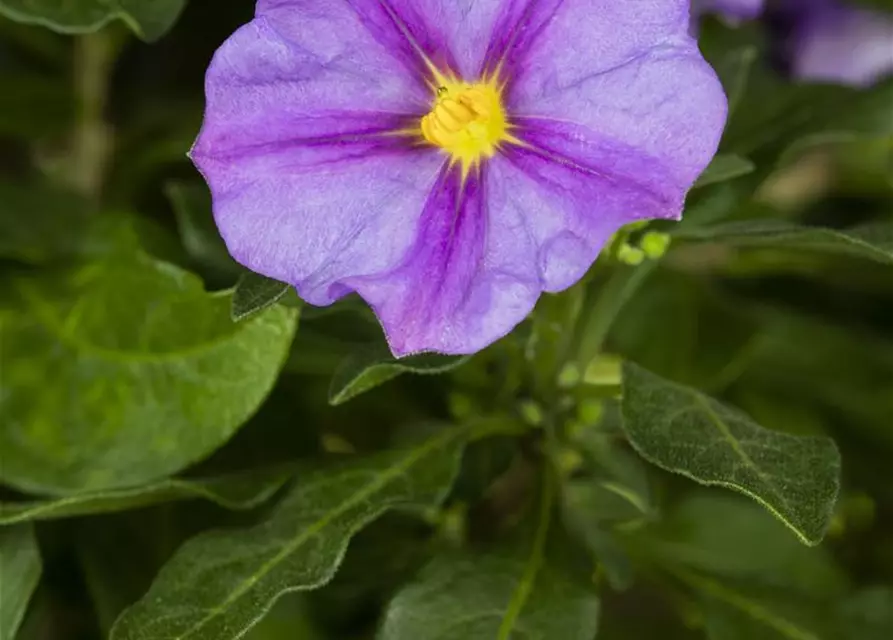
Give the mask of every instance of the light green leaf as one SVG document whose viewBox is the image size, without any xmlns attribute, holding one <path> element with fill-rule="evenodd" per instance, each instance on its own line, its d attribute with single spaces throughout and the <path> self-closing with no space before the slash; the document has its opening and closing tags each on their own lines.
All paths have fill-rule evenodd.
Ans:
<svg viewBox="0 0 893 640">
<path fill-rule="evenodd" d="M 186 0 L 0 0 L 0 13 L 16 21 L 43 26 L 62 33 L 88 33 L 96 31 L 112 20 L 119 19 L 126 23 L 140 38 L 151 41 L 161 37 L 174 23 L 185 5 Z"/>
<path fill-rule="evenodd" d="M 397 359 L 392 356 L 385 344 L 381 343 L 358 350 L 343 361 L 333 375 L 329 390 L 329 404 L 339 405 L 388 381 L 404 373 L 425 374 L 437 374 L 446 372 L 465 363 L 470 358 L 432 354 L 424 354 Z"/>
<path fill-rule="evenodd" d="M 288 293 L 291 285 L 251 272 L 246 272 L 240 278 L 236 285 L 233 295 L 231 314 L 234 321 L 241 321 L 269 307 L 277 302 Z"/>
<path fill-rule="evenodd" d="M 716 242 L 742 247 L 821 252 L 858 257 L 893 265 L 893 225 L 886 223 L 878 223 L 845 230 L 799 226 L 776 220 L 768 219 L 729 223 L 708 227 L 680 229 L 674 236 L 679 239 Z"/>
<path fill-rule="evenodd" d="M 261 469 L 210 478 L 195 479 L 181 478 L 166 479 L 144 486 L 126 489 L 119 489 L 90 493 L 82 493 L 60 498 L 22 502 L 0 502 L 0 526 L 25 521 L 47 520 L 141 508 L 157 503 L 192 499 L 206 499 L 228 509 L 250 509 L 266 501 L 292 476 L 293 470 L 279 468 L 275 469 Z"/>
<path fill-rule="evenodd" d="M 699 188 L 733 179 L 751 173 L 755 170 L 755 165 L 750 161 L 743 157 L 732 154 L 722 154 L 715 157 L 694 184 L 693 188 Z"/>
<path fill-rule="evenodd" d="M 5 453 L 0 475 L 3 481 L 28 491 L 66 494 L 138 485 L 173 473 L 220 447 L 258 407 L 271 388 L 288 351 L 296 326 L 296 311 L 275 306 L 251 321 L 234 325 L 229 316 L 229 296 L 207 294 L 196 277 L 170 265 L 130 252 L 72 268 L 16 278 L 13 282 L 17 305 L 0 311 L 0 355 L 5 367 L 0 382 L 0 411 L 4 416 L 4 429 L 0 431 L 0 449 Z"/>
<path fill-rule="evenodd" d="M 330 580 L 341 563 L 348 544 L 355 533 L 388 510 L 399 508 L 427 508 L 443 500 L 454 478 L 468 428 L 456 427 L 441 431 L 411 448 L 351 460 L 336 467 L 307 472 L 265 521 L 251 529 L 219 531 L 201 535 L 186 543 L 162 570 L 147 594 L 121 616 L 112 631 L 111 640 L 227 640 L 241 637 L 284 593 L 318 588 Z"/>
<path fill-rule="evenodd" d="M 0 528 L 0 639 L 14 638 L 23 618 L 30 599 L 39 581 L 42 569 L 42 563 L 32 525 L 28 524 Z"/>
<path fill-rule="evenodd" d="M 387 608 L 378 640 L 405 640 L 462 638 L 466 640 L 507 640 L 521 637 L 531 640 L 592 640 L 597 632 L 599 601 L 591 586 L 571 576 L 549 560 L 547 549 L 552 517 L 552 487 L 546 486 L 537 516 L 531 543 L 480 553 L 449 553 L 438 556 L 422 571 L 417 580 L 399 592 Z"/>
<path fill-rule="evenodd" d="M 663 379 L 631 363 L 624 364 L 624 393 L 623 402 L 624 428 L 631 443 L 641 455 L 654 464 L 669 471 L 683 475 L 703 484 L 721 486 L 738 491 L 758 501 L 786 524 L 804 543 L 812 545 L 819 543 L 830 522 L 839 489 L 840 457 L 834 442 L 825 437 L 799 437 L 763 429 L 744 414 L 718 402 L 693 389 Z"/>
</svg>

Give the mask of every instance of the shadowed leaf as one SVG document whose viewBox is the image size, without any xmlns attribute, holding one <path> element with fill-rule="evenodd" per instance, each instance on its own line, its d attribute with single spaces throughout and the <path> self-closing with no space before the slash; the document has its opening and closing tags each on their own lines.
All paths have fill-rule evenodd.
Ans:
<svg viewBox="0 0 893 640">
<path fill-rule="evenodd" d="M 465 363 L 469 358 L 465 356 L 459 357 L 434 354 L 424 354 L 397 359 L 392 356 L 384 343 L 359 350 L 349 356 L 341 363 L 333 376 L 329 391 L 329 402 L 333 405 L 339 405 L 388 381 L 404 373 L 425 374 L 437 374 L 446 372 Z"/>
<path fill-rule="evenodd" d="M 37 586 L 42 569 L 42 563 L 32 525 L 28 524 L 0 528 L 0 639 L 14 638 L 23 618 L 31 596 Z"/>
<path fill-rule="evenodd" d="M 206 499 L 228 509 L 250 509 L 266 501 L 288 480 L 293 471 L 280 468 L 257 470 L 212 478 L 196 479 L 177 478 L 167 479 L 141 487 L 77 494 L 68 497 L 22 502 L 0 502 L 0 526 L 25 521 L 48 520 L 134 509 L 164 502 L 193 499 Z"/>
</svg>

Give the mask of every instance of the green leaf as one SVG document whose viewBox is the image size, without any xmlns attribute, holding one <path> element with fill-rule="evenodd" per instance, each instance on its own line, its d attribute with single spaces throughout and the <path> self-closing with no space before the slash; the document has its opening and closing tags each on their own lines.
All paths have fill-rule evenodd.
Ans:
<svg viewBox="0 0 893 640">
<path fill-rule="evenodd" d="M 138 485 L 173 473 L 220 447 L 257 408 L 271 389 L 291 343 L 297 323 L 296 311 L 277 306 L 249 322 L 234 325 L 229 316 L 230 296 L 207 294 L 196 277 L 170 265 L 130 252 L 80 266 L 16 278 L 12 283 L 18 305 L 0 311 L 0 355 L 5 367 L 0 383 L 0 411 L 4 416 L 4 429 L 0 431 L 0 447 L 5 453 L 0 475 L 5 482 L 28 491 L 65 494 Z"/>
<path fill-rule="evenodd" d="M 722 149 L 754 158 L 756 152 L 778 159 L 812 144 L 831 141 L 845 141 L 886 136 L 893 134 L 893 120 L 889 116 L 889 109 L 893 95 L 893 79 L 887 79 L 870 88 L 862 89 L 830 84 L 813 84 L 789 81 L 779 77 L 769 69 L 760 69 L 758 73 L 751 73 L 751 81 L 736 118 L 730 121 L 723 140 Z"/>
<path fill-rule="evenodd" d="M 750 248 L 773 248 L 777 249 L 819 252 L 857 257 L 893 265 L 893 223 L 877 223 L 844 230 L 799 226 L 778 220 L 766 219 L 727 223 L 713 226 L 679 229 L 673 236 L 679 239 L 716 242 Z"/>
<path fill-rule="evenodd" d="M 147 640 L 177 638 L 181 640 L 227 640 L 241 637 L 284 593 L 314 589 L 329 582 L 343 559 L 348 543 L 355 533 L 390 509 L 423 508 L 438 504 L 444 498 L 456 473 L 467 427 L 456 427 L 441 431 L 409 449 L 350 460 L 336 467 L 307 472 L 265 521 L 251 529 L 219 531 L 201 535 L 186 543 L 162 570 L 148 593 L 119 619 L 112 630 L 111 640 Z"/>
<path fill-rule="evenodd" d="M 733 580 L 762 585 L 814 600 L 838 600 L 848 589 L 847 577 L 824 547 L 806 547 L 789 534 L 784 526 L 755 503 L 737 495 L 717 490 L 697 489 L 671 508 L 662 520 L 628 535 L 627 542 L 651 560 L 662 564 L 683 565 L 689 569 L 724 580 Z"/>
<path fill-rule="evenodd" d="M 119 511 L 139 508 L 163 502 L 194 499 L 205 499 L 228 509 L 250 509 L 266 501 L 291 477 L 293 470 L 280 469 L 262 469 L 209 478 L 172 478 L 135 488 L 111 490 L 92 493 L 83 493 L 61 498 L 22 502 L 0 502 L 0 525 L 7 525 L 24 521 L 46 520 Z"/>
<path fill-rule="evenodd" d="M 827 624 L 825 617 L 815 604 L 801 602 L 782 593 L 773 592 L 763 593 L 727 582 L 723 582 L 691 573 L 677 575 L 702 594 L 704 606 L 706 636 L 710 640 L 825 640 L 826 636 L 820 630 L 825 629 Z"/>
<path fill-rule="evenodd" d="M 249 271 L 242 275 L 236 285 L 233 295 L 231 314 L 234 321 L 241 321 L 273 305 L 289 292 L 290 285 Z"/>
<path fill-rule="evenodd" d="M 185 0 L 64 0 L 0 0 L 0 13 L 13 20 L 30 24 L 37 24 L 62 33 L 74 34 L 95 32 L 112 20 L 123 20 L 140 38 L 150 41 L 158 39 L 173 25 L 185 5 Z"/>
<path fill-rule="evenodd" d="M 537 516 L 532 543 L 479 553 L 449 553 L 438 556 L 421 572 L 417 580 L 399 592 L 387 608 L 378 640 L 416 640 L 422 638 L 462 638 L 466 640 L 505 640 L 522 637 L 531 640 L 592 640 L 597 632 L 599 601 L 591 586 L 575 578 L 551 563 L 546 551 L 552 516 L 551 487 L 546 487 Z"/>
<path fill-rule="evenodd" d="M 745 158 L 732 154 L 720 154 L 715 157 L 694 184 L 693 188 L 699 188 L 718 183 L 723 182 L 748 174 L 755 170 L 755 165 Z"/>
<path fill-rule="evenodd" d="M 780 519 L 807 545 L 818 544 L 828 528 L 839 489 L 840 457 L 834 442 L 825 437 L 799 437 L 763 429 L 744 414 L 716 401 L 693 389 L 667 381 L 631 363 L 624 364 L 624 393 L 623 402 L 624 428 L 631 443 L 642 456 L 657 466 L 704 484 L 730 488 L 755 499 Z"/>
<path fill-rule="evenodd" d="M 329 389 L 329 404 L 340 405 L 404 373 L 410 373 L 426 375 L 445 373 L 468 361 L 469 357 L 465 356 L 460 357 L 435 354 L 424 354 L 397 359 L 392 356 L 385 344 L 381 343 L 358 350 L 343 360 L 334 374 Z"/>
<path fill-rule="evenodd" d="M 33 528 L 29 523 L 15 526 L 0 528 L 0 592 L 0 639 L 13 639 L 22 621 L 30 599 L 39 581 L 42 569 L 42 563 Z"/>
</svg>

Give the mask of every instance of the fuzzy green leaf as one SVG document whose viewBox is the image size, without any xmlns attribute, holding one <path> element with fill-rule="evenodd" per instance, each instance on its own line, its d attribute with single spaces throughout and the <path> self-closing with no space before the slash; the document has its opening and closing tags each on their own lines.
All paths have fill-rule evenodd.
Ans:
<svg viewBox="0 0 893 640">
<path fill-rule="evenodd" d="M 404 373 L 425 374 L 437 374 L 446 372 L 466 362 L 468 357 L 447 356 L 436 354 L 424 354 L 397 359 L 392 356 L 384 343 L 358 350 L 346 358 L 334 373 L 329 390 L 329 404 L 340 405 Z"/>
<path fill-rule="evenodd" d="M 804 543 L 812 545 L 820 542 L 830 522 L 839 489 L 840 457 L 834 442 L 824 437 L 799 437 L 764 429 L 743 413 L 718 402 L 691 388 L 665 380 L 631 363 L 624 364 L 624 391 L 623 404 L 624 428 L 631 443 L 643 457 L 658 466 L 706 485 L 716 485 L 736 490 L 758 501 L 784 522 Z"/>
<path fill-rule="evenodd" d="M 16 526 L 0 528 L 0 639 L 14 638 L 17 630 L 22 621 L 30 599 L 39 581 L 42 569 L 42 563 L 32 525 L 28 524 L 21 524 Z"/>
<path fill-rule="evenodd" d="M 338 466 L 307 472 L 265 521 L 251 529 L 219 531 L 200 535 L 183 546 L 163 569 L 145 597 L 123 613 L 113 629 L 111 640 L 227 640 L 241 637 L 285 593 L 319 588 L 331 579 L 341 562 L 352 535 L 388 510 L 398 508 L 423 508 L 438 504 L 445 496 L 455 475 L 468 428 L 456 427 L 441 431 L 410 448 L 352 460 Z"/>
<path fill-rule="evenodd" d="M 283 486 L 292 474 L 291 470 L 280 468 L 276 469 L 262 469 L 209 478 L 195 479 L 179 478 L 165 479 L 145 486 L 88 493 L 83 493 L 65 497 L 23 502 L 0 502 L 0 525 L 7 525 L 19 522 L 56 519 L 134 509 L 165 502 L 194 499 L 205 499 L 228 509 L 250 509 L 264 502 Z"/>
<path fill-rule="evenodd" d="M 378 640 L 415 640 L 423 638 L 462 638 L 466 640 L 506 640 L 517 637 L 532 640 L 593 640 L 597 629 L 599 600 L 588 586 L 572 579 L 552 567 L 541 565 L 533 576 L 529 573 L 530 559 L 516 554 L 456 554 L 439 556 L 427 566 L 416 581 L 397 595 L 388 608 Z M 526 603 L 519 612 L 514 613 L 514 604 L 521 592 L 526 593 Z"/>
<path fill-rule="evenodd" d="M 170 265 L 131 252 L 72 268 L 14 279 L 15 305 L 0 310 L 0 355 L 5 367 L 0 383 L 0 412 L 4 417 L 4 429 L 0 431 L 0 448 L 5 453 L 0 475 L 4 481 L 28 491 L 66 494 L 138 485 L 174 473 L 219 447 L 256 410 L 271 388 L 288 351 L 296 326 L 296 311 L 277 306 L 249 322 L 234 325 L 229 316 L 230 296 L 206 294 L 197 278 Z"/>
<path fill-rule="evenodd" d="M 288 293 L 291 285 L 251 272 L 247 272 L 240 277 L 233 294 L 231 314 L 234 321 L 241 321 L 269 307 L 277 302 Z"/>
<path fill-rule="evenodd" d="M 88 33 L 96 31 L 112 20 L 122 20 L 142 39 L 152 41 L 162 36 L 174 23 L 185 5 L 185 0 L 64 0 L 0 0 L 0 13 L 11 19 L 24 23 L 40 25 L 62 33 Z"/>
<path fill-rule="evenodd" d="M 545 484 L 530 539 L 509 543 L 505 547 L 480 553 L 461 552 L 447 553 L 435 557 L 414 582 L 399 592 L 387 608 L 378 640 L 416 640 L 420 638 L 462 638 L 466 640 L 505 640 L 522 637 L 531 640 L 591 640 L 597 631 L 600 601 L 589 584 L 572 575 L 550 559 L 550 537 L 554 515 L 552 482 L 546 477 Z"/>
</svg>

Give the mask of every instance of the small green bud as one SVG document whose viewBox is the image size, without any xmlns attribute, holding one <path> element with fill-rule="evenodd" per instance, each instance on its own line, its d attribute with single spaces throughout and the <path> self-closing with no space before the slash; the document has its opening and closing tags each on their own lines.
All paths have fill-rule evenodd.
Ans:
<svg viewBox="0 0 893 640">
<path fill-rule="evenodd" d="M 558 377 L 558 385 L 562 388 L 568 389 L 576 386 L 581 381 L 581 372 L 575 363 L 567 363 L 562 369 Z"/>
<path fill-rule="evenodd" d="M 650 231 L 645 233 L 640 242 L 640 246 L 649 259 L 655 260 L 661 257 L 665 254 L 669 247 L 671 242 L 671 238 L 668 234 L 655 231 Z"/>
<path fill-rule="evenodd" d="M 645 258 L 645 253 L 640 249 L 627 244 L 622 244 L 617 251 L 617 257 L 620 262 L 632 266 L 636 266 L 642 263 Z"/>
<path fill-rule="evenodd" d="M 543 421 L 543 412 L 539 405 L 534 400 L 525 400 L 520 403 L 519 407 L 523 420 L 527 423 L 533 426 L 540 426 Z"/>
</svg>

